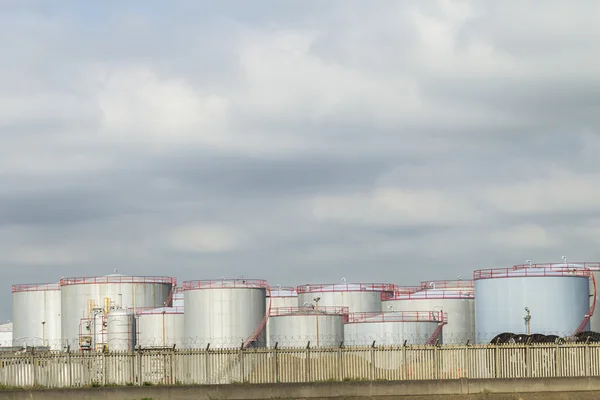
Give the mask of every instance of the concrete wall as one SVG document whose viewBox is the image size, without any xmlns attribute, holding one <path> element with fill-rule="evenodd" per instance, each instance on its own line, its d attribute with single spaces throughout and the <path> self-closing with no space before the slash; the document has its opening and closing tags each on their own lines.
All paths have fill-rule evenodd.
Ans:
<svg viewBox="0 0 600 400">
<path fill-rule="evenodd" d="M 597 400 L 600 396 L 600 377 L 588 378 L 516 379 L 495 379 L 438 381 L 372 382 L 342 382 L 320 383 L 241 385 L 216 385 L 189 387 L 136 387 L 42 390 L 0 391 L 0 398 L 10 400 L 65 400 L 69 399 L 94 400 L 106 399 L 115 400 L 139 400 L 143 399 L 162 400 L 206 400 L 225 399 L 234 400 L 285 399 L 400 399 L 410 396 L 410 400 L 473 399 L 500 400 L 549 400 L 571 398 Z"/>
</svg>

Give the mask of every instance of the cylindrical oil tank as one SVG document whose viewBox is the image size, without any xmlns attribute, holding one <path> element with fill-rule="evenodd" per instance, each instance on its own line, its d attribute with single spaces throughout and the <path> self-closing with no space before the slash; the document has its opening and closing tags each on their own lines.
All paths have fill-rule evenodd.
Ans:
<svg viewBox="0 0 600 400">
<path fill-rule="evenodd" d="M 262 280 L 234 279 L 223 279 L 219 280 L 205 280 L 187 281 L 183 283 L 186 309 L 184 316 L 185 345 L 189 348 L 206 348 L 209 343 L 211 348 L 238 348 L 242 345 L 265 346 L 266 341 L 265 329 L 268 316 L 266 312 L 266 295 L 269 287 L 266 281 Z"/>
<path fill-rule="evenodd" d="M 93 349 L 98 351 L 102 351 L 107 343 L 107 321 L 106 316 L 103 309 L 95 308 L 92 313 L 93 314 L 92 323 L 92 332 L 93 332 L 91 345 Z"/>
<path fill-rule="evenodd" d="M 268 322 L 267 347 L 274 347 L 276 343 L 278 347 L 305 347 L 310 343 L 310 347 L 332 347 L 339 346 L 344 339 L 343 331 L 344 325 L 348 318 L 348 307 L 322 307 L 318 309 L 311 307 L 281 307 L 271 309 L 270 316 Z"/>
<path fill-rule="evenodd" d="M 175 290 L 173 298 L 172 307 L 181 308 L 185 307 L 184 306 L 184 296 L 183 287 L 176 287 Z"/>
<path fill-rule="evenodd" d="M 393 293 L 396 288 L 394 284 L 370 283 L 344 283 L 340 284 L 308 284 L 296 287 L 298 295 L 298 307 L 315 304 L 317 298 L 319 305 L 324 306 L 347 307 L 351 313 L 360 312 L 380 312 L 381 308 L 381 299 L 382 293 Z"/>
<path fill-rule="evenodd" d="M 137 321 L 136 325 L 137 331 L 137 337 L 136 344 L 142 348 L 160 348 L 171 347 L 181 348 L 184 335 L 184 311 L 182 307 L 165 307 L 153 309 L 137 311 Z"/>
<path fill-rule="evenodd" d="M 477 343 L 486 343 L 499 334 L 506 332 L 518 334 L 536 334 L 566 336 L 572 335 L 584 319 L 589 310 L 589 280 L 591 275 L 588 270 L 547 267 L 523 267 L 516 266 L 511 268 L 479 270 L 474 272 L 476 301 L 475 307 Z"/>
<path fill-rule="evenodd" d="M 457 291 L 447 290 L 429 289 L 412 293 L 404 294 L 400 294 L 396 293 L 395 297 L 384 298 L 382 302 L 382 311 L 387 312 L 410 311 L 442 311 L 448 315 L 448 321 L 443 330 L 443 340 L 444 344 L 465 344 L 467 341 L 474 342 L 476 337 L 475 330 L 475 296 L 473 291 Z"/>
<path fill-rule="evenodd" d="M 350 313 L 348 320 L 344 326 L 344 345 L 360 347 L 371 346 L 374 341 L 376 346 L 402 346 L 406 341 L 406 345 L 424 345 L 434 335 L 442 317 L 439 312 L 382 312 L 377 313 Z"/>
<path fill-rule="evenodd" d="M 103 307 L 107 309 L 104 314 L 108 314 L 108 308 L 118 307 L 135 309 L 140 308 L 151 308 L 164 307 L 169 298 L 170 293 L 176 283 L 176 279 L 171 277 L 154 277 L 128 276 L 116 274 L 100 277 L 64 278 L 60 281 L 61 289 L 62 323 L 62 338 L 63 346 L 70 345 L 72 349 L 79 347 L 80 323 L 82 318 L 90 318 L 92 309 L 96 307 Z"/>
<path fill-rule="evenodd" d="M 298 307 L 298 295 L 295 287 L 286 287 L 279 286 L 275 287 L 272 287 L 270 293 L 267 293 L 266 303 L 268 307 L 274 308 L 291 307 Z"/>
<path fill-rule="evenodd" d="M 20 284 L 12 286 L 13 308 L 12 312 L 13 318 L 13 346 L 48 346 L 53 350 L 61 350 L 61 291 L 58 283 L 46 283 L 44 284 Z"/>
<path fill-rule="evenodd" d="M 110 310 L 106 318 L 107 326 L 106 342 L 109 351 L 133 351 L 135 347 L 135 339 L 136 335 L 135 318 L 134 313 L 130 310 L 117 308 Z"/>
<path fill-rule="evenodd" d="M 420 286 L 421 290 L 443 290 L 459 292 L 474 292 L 474 280 L 464 280 L 460 279 L 458 280 L 443 280 L 421 281 Z"/>
</svg>

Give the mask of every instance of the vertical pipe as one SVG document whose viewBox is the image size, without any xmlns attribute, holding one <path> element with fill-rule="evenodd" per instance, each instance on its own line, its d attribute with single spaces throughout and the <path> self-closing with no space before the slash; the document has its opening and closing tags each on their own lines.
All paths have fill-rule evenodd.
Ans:
<svg viewBox="0 0 600 400">
<path fill-rule="evenodd" d="M 316 314 L 315 312 L 316 318 L 316 343 L 317 349 L 319 346 L 319 319 L 318 314 L 318 301 L 316 301 Z"/>
</svg>

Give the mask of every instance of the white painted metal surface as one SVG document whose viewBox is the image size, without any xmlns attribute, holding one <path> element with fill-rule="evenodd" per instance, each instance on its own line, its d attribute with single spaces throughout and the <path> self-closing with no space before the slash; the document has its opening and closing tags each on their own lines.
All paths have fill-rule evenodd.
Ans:
<svg viewBox="0 0 600 400">
<path fill-rule="evenodd" d="M 106 340 L 109 351 L 133 351 L 135 347 L 136 330 L 134 313 L 129 310 L 123 309 L 112 309 L 108 314 L 106 318 L 107 324 L 107 329 Z"/>
<path fill-rule="evenodd" d="M 464 292 L 474 292 L 474 280 L 460 280 L 441 280 L 423 281 L 419 284 L 422 290 L 442 290 Z"/>
<path fill-rule="evenodd" d="M 21 284 L 12 286 L 13 298 L 13 346 L 48 346 L 54 350 L 61 350 L 61 293 L 59 284 Z"/>
<path fill-rule="evenodd" d="M 260 280 L 225 279 L 212 281 L 184 281 L 184 290 L 186 309 L 184 316 L 185 323 L 185 345 L 189 348 L 205 348 L 209 343 L 211 348 L 239 348 L 264 322 L 263 328 L 257 339 L 257 346 L 264 346 L 266 342 L 266 302 L 267 282 Z"/>
<path fill-rule="evenodd" d="M 268 322 L 267 347 L 274 347 L 276 343 L 280 347 L 305 347 L 310 343 L 310 347 L 338 347 L 344 339 L 344 323 L 348 317 L 348 309 L 344 307 L 331 307 L 319 308 L 318 313 L 313 307 L 283 307 L 281 308 L 272 308 Z"/>
<path fill-rule="evenodd" d="M 307 304 L 315 304 L 315 298 L 319 298 L 319 304 L 323 306 L 348 307 L 351 312 L 379 312 L 381 309 L 381 297 L 382 293 L 393 293 L 397 286 L 391 284 L 371 283 L 345 283 L 341 284 L 308 284 L 296 287 L 298 295 L 298 306 L 301 307 Z"/>
<path fill-rule="evenodd" d="M 79 347 L 79 326 L 81 318 L 90 317 L 90 300 L 98 307 L 104 307 L 106 297 L 112 306 L 120 306 L 124 308 L 155 308 L 164 306 L 168 298 L 173 286 L 176 282 L 175 278 L 167 277 L 138 277 L 119 275 L 114 274 L 102 277 L 76 278 L 69 278 L 61 279 L 62 331 L 63 346 L 70 345 L 72 349 Z"/>
<path fill-rule="evenodd" d="M 444 344 L 464 344 L 468 342 L 473 343 L 476 337 L 475 326 L 475 299 L 474 292 L 470 291 L 465 292 L 459 291 L 440 290 L 429 289 L 409 294 L 397 294 L 389 299 L 382 302 L 382 311 L 386 312 L 399 311 L 442 311 L 448 315 L 448 322 L 443 329 L 443 340 Z"/>
<path fill-rule="evenodd" d="M 0 347 L 11 347 L 12 345 L 13 333 L 13 325 L 12 321 L 7 323 L 3 324 L 0 325 Z"/>
<path fill-rule="evenodd" d="M 271 308 L 294 307 L 298 307 L 298 295 L 294 287 L 276 287 L 271 289 L 270 293 L 267 293 L 266 304 L 268 308 L 270 302 Z"/>
<path fill-rule="evenodd" d="M 477 339 L 478 343 L 487 343 L 500 333 L 508 332 L 520 334 L 528 333 L 525 321 L 526 307 L 530 310 L 530 332 L 547 335 L 569 336 L 577 329 L 589 309 L 589 280 L 590 272 L 582 269 L 570 269 L 550 267 L 520 268 L 481 270 L 474 272 L 476 300 L 475 307 Z"/>
<path fill-rule="evenodd" d="M 183 308 L 184 306 L 184 296 L 183 287 L 177 287 L 174 294 L 173 299 L 172 307 L 179 308 Z"/>
<path fill-rule="evenodd" d="M 347 346 L 371 346 L 374 341 L 376 346 L 402 346 L 406 340 L 406 345 L 424 345 L 433 334 L 439 323 L 439 313 L 433 312 L 388 312 L 384 313 L 350 313 L 349 320 L 344 326 L 344 344 Z"/>
<path fill-rule="evenodd" d="M 183 346 L 184 332 L 185 327 L 184 322 L 184 311 L 182 307 L 168 307 L 139 311 L 137 314 L 137 337 L 136 344 L 142 348 L 156 348 L 173 347 L 180 348 Z"/>
</svg>

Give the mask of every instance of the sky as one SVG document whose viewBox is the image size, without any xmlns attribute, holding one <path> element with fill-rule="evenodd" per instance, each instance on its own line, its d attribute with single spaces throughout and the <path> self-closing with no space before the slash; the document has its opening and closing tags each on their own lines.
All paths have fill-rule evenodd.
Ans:
<svg viewBox="0 0 600 400">
<path fill-rule="evenodd" d="M 600 2 L 595 0 L 570 2 L 547 0 L 542 7 L 535 1 L 276 1 L 105 1 L 101 5 L 78 1 L 3 0 L 0 4 L 0 260 L 4 277 L 0 285 L 0 320 L 11 319 L 11 284 L 58 281 L 62 277 L 105 275 L 111 273 L 176 276 L 178 281 L 243 277 L 269 280 L 272 285 L 349 282 L 387 282 L 410 286 L 422 280 L 468 278 L 475 269 L 498 268 L 532 262 L 600 261 L 600 25 Z"/>
</svg>

